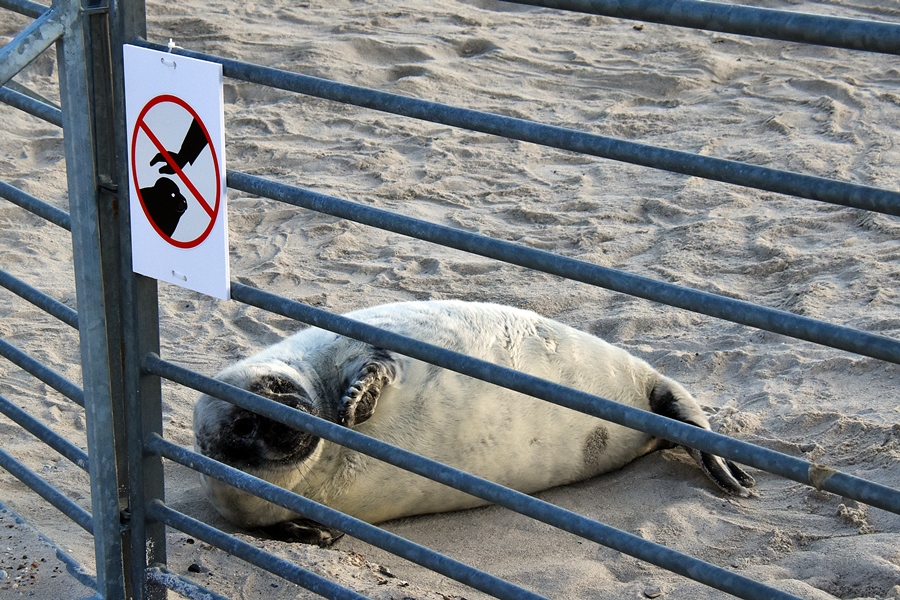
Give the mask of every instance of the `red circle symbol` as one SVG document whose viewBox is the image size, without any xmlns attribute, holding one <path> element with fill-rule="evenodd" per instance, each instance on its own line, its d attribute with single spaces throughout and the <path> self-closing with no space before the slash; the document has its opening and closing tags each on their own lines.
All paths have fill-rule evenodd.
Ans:
<svg viewBox="0 0 900 600">
<path fill-rule="evenodd" d="M 205 125 L 193 108 L 183 100 L 173 95 L 165 94 L 151 99 L 143 108 L 137 118 L 131 140 L 131 167 L 134 186 L 142 208 L 147 220 L 158 234 L 168 243 L 179 248 L 192 248 L 198 246 L 208 237 L 217 220 L 222 189 L 219 163 L 214 144 Z M 206 198 L 186 174 L 173 156 L 173 152 L 168 151 L 146 122 L 147 115 L 154 108 L 165 103 L 174 104 L 188 113 L 202 132 L 212 157 L 212 169 L 215 179 L 215 194 L 213 199 Z M 193 202 L 189 202 L 181 193 L 180 188 L 173 180 L 161 176 L 152 187 L 141 188 L 138 177 L 137 158 L 137 147 L 138 137 L 141 132 L 147 137 L 159 156 L 165 161 L 165 165 L 160 165 L 160 169 L 168 167 L 188 191 Z M 187 239 L 178 240 L 173 237 L 178 220 L 189 204 L 198 205 L 205 213 L 209 221 L 199 234 Z M 157 196 L 160 188 L 173 198 L 179 198 L 185 205 L 175 218 L 175 225 L 161 219 L 154 208 L 156 199 L 148 197 L 151 189 Z M 200 230 L 203 221 L 195 230 Z"/>
</svg>

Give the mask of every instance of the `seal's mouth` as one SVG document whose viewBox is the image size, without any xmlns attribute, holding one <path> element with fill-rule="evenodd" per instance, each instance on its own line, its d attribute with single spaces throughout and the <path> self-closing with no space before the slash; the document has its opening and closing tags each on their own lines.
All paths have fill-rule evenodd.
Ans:
<svg viewBox="0 0 900 600">
<path fill-rule="evenodd" d="M 278 467 L 294 467 L 310 456 L 316 449 L 322 439 L 309 433 L 247 411 L 241 411 L 235 417 L 212 431 L 207 430 L 199 433 L 197 437 L 197 447 L 203 455 L 242 470 Z"/>
<path fill-rule="evenodd" d="M 297 433 L 292 440 L 273 446 L 262 444 L 263 448 L 259 448 L 259 458 L 261 462 L 271 466 L 293 467 L 302 462 L 314 452 L 322 439 L 300 430 L 292 430 Z"/>
<path fill-rule="evenodd" d="M 214 418 L 201 423 L 196 433 L 197 446 L 202 454 L 231 466 L 244 470 L 295 467 L 313 454 L 321 440 L 310 433 L 239 407 L 222 403 Z M 267 373 L 250 381 L 246 386 L 249 391 L 290 408 L 315 416 L 319 414 L 307 391 L 299 384 L 283 375 Z"/>
</svg>

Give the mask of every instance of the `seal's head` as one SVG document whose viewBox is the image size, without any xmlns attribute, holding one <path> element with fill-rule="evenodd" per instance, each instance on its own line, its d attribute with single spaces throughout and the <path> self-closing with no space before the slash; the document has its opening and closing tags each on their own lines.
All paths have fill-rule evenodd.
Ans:
<svg viewBox="0 0 900 600">
<path fill-rule="evenodd" d="M 393 357 L 384 351 L 343 339 L 313 356 L 297 350 L 291 341 L 230 367 L 216 377 L 223 382 L 249 391 L 289 407 L 349 428 L 365 422 L 372 416 L 382 388 L 393 380 L 397 373 Z M 195 448 L 202 454 L 286 489 L 302 493 L 330 481 L 336 472 L 339 455 L 332 445 L 302 429 L 298 429 L 208 395 L 202 395 L 195 406 L 194 415 Z M 212 477 L 201 475 L 201 484 L 209 500 L 224 517 L 241 527 L 260 527 L 270 525 L 296 517 L 293 513 Z M 276 355 L 289 352 L 294 360 L 289 362 Z"/>
<path fill-rule="evenodd" d="M 226 402 L 204 395 L 195 406 L 194 429 L 197 450 L 206 456 L 248 472 L 269 471 L 281 467 L 292 468 L 313 454 L 321 440 L 305 431 L 287 425 Z M 314 399 L 297 376 L 270 370 L 258 374 L 249 369 L 241 373 L 239 377 L 230 377 L 228 382 L 292 408 L 317 416 L 321 412 Z"/>
</svg>

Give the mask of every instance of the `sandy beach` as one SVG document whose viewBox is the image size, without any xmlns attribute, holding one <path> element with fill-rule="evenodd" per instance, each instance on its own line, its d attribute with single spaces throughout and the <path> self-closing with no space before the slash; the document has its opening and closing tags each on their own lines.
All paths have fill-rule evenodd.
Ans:
<svg viewBox="0 0 900 600">
<path fill-rule="evenodd" d="M 722 158 L 896 190 L 900 172 L 900 67 L 893 57 L 523 7 L 490 0 L 438 0 L 428 3 L 363 0 L 148 2 L 148 39 L 371 88 Z M 343 105 L 225 79 L 227 167 L 573 258 L 892 337 L 900 335 L 900 219 L 576 154 Z M 715 431 L 900 489 L 900 370 L 898 366 L 545 275 L 233 191 L 228 195 L 232 279 L 339 313 L 386 302 L 449 298 L 502 303 L 537 311 L 618 344 L 684 384 L 708 412 Z M 757 496 L 745 499 L 727 497 L 711 486 L 682 449 L 654 453 L 614 473 L 538 494 L 552 503 L 809 599 L 900 598 L 900 516 L 755 470 Z M 553 599 L 622 598 L 714 599 L 723 593 L 500 508 L 488 507 L 385 523 L 384 528 Z M 160 284 L 162 356 L 208 375 L 302 328 L 301 324 L 257 309 Z M 378 599 L 485 598 L 483 594 L 346 536 L 329 550 L 280 543 L 237 531 L 239 537 Z M 71 242 L 69 233 L 0 199 L 0 267 L 75 309 Z M 0 104 L 0 179 L 67 210 L 63 142 L 58 128 Z M 229 598 L 283 600 L 313 596 L 174 530 L 169 535 L 169 568 Z M 77 332 L 9 293 L 0 293 L 0 336 L 80 384 Z M 0 393 L 84 449 L 84 411 L 5 360 L 0 360 Z M 93 539 L 4 471 L 0 471 L 0 500 L 92 570 Z M 2 447 L 89 510 L 89 477 L 6 419 L 0 417 Z M 900 10 L 872 0 L 762 0 L 757 6 L 897 22 Z M 173 508 L 235 532 L 204 500 L 195 472 L 167 464 L 167 500 Z M 194 391 L 164 384 L 165 437 L 191 447 Z M 58 102 L 56 55 L 47 52 L 15 80 Z M 84 589 L 51 587 L 49 582 L 8 590 L 41 598 L 84 598 Z M 11 520 L 5 544 L 38 556 L 42 541 Z M 0 13 L 0 41 L 9 41 L 29 20 Z"/>
</svg>

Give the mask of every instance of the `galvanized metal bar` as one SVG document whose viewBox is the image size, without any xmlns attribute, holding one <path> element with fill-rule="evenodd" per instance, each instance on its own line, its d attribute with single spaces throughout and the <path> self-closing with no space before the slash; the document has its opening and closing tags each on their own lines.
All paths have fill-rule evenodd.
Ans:
<svg viewBox="0 0 900 600">
<path fill-rule="evenodd" d="M 72 327 L 78 330 L 78 313 L 64 304 L 45 294 L 5 271 L 0 268 L 0 286 L 5 288 Z"/>
<path fill-rule="evenodd" d="M 12 40 L 0 49 L 0 86 L 4 85 L 61 37 L 71 17 L 70 14 L 52 7 L 46 11 Z"/>
<path fill-rule="evenodd" d="M 69 214 L 64 211 L 41 200 L 7 183 L 0 181 L 0 196 L 28 211 L 41 217 L 67 230 L 71 230 L 71 223 Z"/>
<path fill-rule="evenodd" d="M 684 309 L 812 342 L 900 364 L 900 341 L 891 338 L 840 326 L 739 300 L 663 282 L 481 235 L 423 221 L 394 213 L 238 172 L 228 171 L 227 183 L 230 188 L 254 194 L 457 249 Z"/>
<path fill-rule="evenodd" d="M 174 49 L 174 53 L 222 64 L 225 76 L 263 85 L 422 120 L 457 127 L 560 149 L 732 184 L 893 215 L 900 216 L 900 192 L 780 170 L 582 132 L 576 130 L 442 104 L 341 83 L 182 49 Z M 142 41 L 135 44 L 159 50 L 167 50 L 165 46 Z"/>
<path fill-rule="evenodd" d="M 900 491 L 860 478 L 842 474 L 825 466 L 812 463 L 658 415 L 576 390 L 507 368 L 397 334 L 241 284 L 233 286 L 233 299 L 318 327 L 445 368 L 650 434 L 689 447 L 716 455 L 896 513 L 900 515 Z"/>
<path fill-rule="evenodd" d="M 67 572 L 75 578 L 78 582 L 87 587 L 96 591 L 98 588 L 98 583 L 95 577 L 89 572 L 76 560 L 57 546 L 55 550 L 58 559 L 65 565 Z M 108 600 L 98 596 L 94 598 L 85 600 Z"/>
<path fill-rule="evenodd" d="M 0 338 L 0 355 L 6 358 L 27 372 L 73 401 L 80 406 L 84 408 L 84 394 L 81 388 L 55 371 L 4 340 Z"/>
<path fill-rule="evenodd" d="M 47 11 L 49 7 L 29 0 L 0 0 L 0 8 L 7 9 L 29 17 L 35 18 L 39 17 Z"/>
<path fill-rule="evenodd" d="M 543 600 L 541 596 L 427 548 L 385 531 L 375 526 L 305 498 L 296 495 L 262 480 L 166 441 L 160 436 L 153 436 L 147 440 L 146 449 L 169 459 L 286 507 L 318 522 L 337 529 L 366 542 L 496 597 L 506 600 Z"/>
<path fill-rule="evenodd" d="M 86 587 L 94 590 L 98 589 L 96 579 L 87 572 L 81 564 L 68 554 L 61 549 L 53 540 L 37 529 L 25 519 L 0 500 L 0 511 L 3 511 L 11 515 L 17 523 L 28 525 L 34 529 L 40 539 L 55 550 L 57 558 L 63 563 L 69 573 L 78 581 Z"/>
<path fill-rule="evenodd" d="M 97 577 L 100 595 L 109 599 L 131 597 L 131 578 L 124 566 L 128 539 L 127 504 L 128 482 L 125 470 L 122 351 L 118 230 L 108 223 L 115 220 L 117 199 L 106 192 L 110 181 L 109 158 L 115 151 L 114 141 L 105 137 L 115 117 L 108 108 L 112 94 L 108 77 L 109 52 L 104 15 L 83 13 L 78 0 L 57 0 L 57 8 L 75 13 L 58 48 L 60 87 L 75 269 L 88 447 L 89 452 Z"/>
<path fill-rule="evenodd" d="M 249 544 L 172 509 L 168 507 L 159 500 L 154 500 L 147 506 L 149 515 L 172 527 L 206 542 L 244 560 L 325 597 L 343 600 L 365 600 L 366 597 L 283 559 L 278 558 Z"/>
<path fill-rule="evenodd" d="M 48 427 L 6 398 L 0 395 L 0 412 L 55 450 L 83 470 L 89 470 L 89 460 L 87 454 L 68 440 Z"/>
<path fill-rule="evenodd" d="M 55 109 L 60 112 L 60 119 L 61 117 L 61 109 L 59 105 L 46 97 L 22 84 L 15 81 L 9 81 L 3 88 L 11 90 L 41 103 Z"/>
<path fill-rule="evenodd" d="M 163 466 L 161 457 L 143 452 L 143 441 L 147 436 L 163 433 L 161 383 L 159 377 L 141 372 L 140 358 L 149 352 L 159 352 L 159 318 L 157 281 L 134 273 L 132 268 L 129 203 L 129 166 L 125 120 L 123 44 L 146 35 L 146 13 L 144 0 L 120 0 L 112 3 L 109 15 L 112 94 L 112 110 L 123 117 L 115 120 L 110 145 L 115 148 L 118 159 L 116 175 L 112 179 L 119 195 L 118 228 L 119 233 L 124 366 L 126 428 L 129 485 L 130 549 L 125 566 L 131 574 L 133 600 L 165 600 L 168 596 L 165 586 L 144 576 L 149 565 L 164 565 L 167 560 L 166 532 L 164 524 L 149 517 L 144 510 L 149 501 L 164 501 L 165 493 Z"/>
<path fill-rule="evenodd" d="M 126 426 L 129 485 L 130 493 L 128 503 L 130 515 L 131 543 L 126 568 L 130 569 L 133 586 L 134 600 L 165 600 L 167 596 L 166 587 L 152 579 L 144 580 L 144 586 L 138 585 L 148 566 L 167 563 L 166 533 L 164 524 L 151 518 L 146 512 L 147 502 L 165 500 L 165 489 L 163 467 L 161 457 L 143 451 L 146 437 L 163 432 L 161 383 L 158 376 L 141 372 L 140 357 L 149 352 L 159 352 L 159 323 L 156 280 L 133 274 L 129 262 L 127 271 L 123 271 L 124 281 L 122 291 L 124 315 L 123 325 L 125 362 L 124 366 L 126 411 L 129 416 Z M 122 256 L 130 261 L 130 252 L 125 251 Z M 128 243 L 127 233 L 123 232 L 126 237 L 122 244 Z"/>
<path fill-rule="evenodd" d="M 5 469 L 27 486 L 89 533 L 93 533 L 94 522 L 91 515 L 44 480 L 4 450 L 0 448 L 0 467 Z"/>
<path fill-rule="evenodd" d="M 210 590 L 185 577 L 179 575 L 159 566 L 147 568 L 146 573 L 147 581 L 172 591 L 185 598 L 192 600 L 229 600 L 228 598 Z"/>
<path fill-rule="evenodd" d="M 53 106 L 21 92 L 13 89 L 9 85 L 14 82 L 8 82 L 6 86 L 0 87 L 0 101 L 48 122 L 61 127 L 61 110 Z"/>
<path fill-rule="evenodd" d="M 655 0 L 651 3 L 644 0 L 503 0 L 510 3 L 529 5 L 575 12 L 636 20 L 725 33 L 751 36 L 777 40 L 891 54 L 900 55 L 900 24 L 803 13 L 698 0 Z"/>
<path fill-rule="evenodd" d="M 149 355 L 143 363 L 146 367 L 169 379 L 321 437 L 520 513 L 553 526 L 742 598 L 755 599 L 792 597 L 743 576 L 534 498 L 311 415 L 297 411 L 246 391 L 197 374 Z M 260 480 L 250 482 L 246 474 L 154 437 L 147 445 L 149 450 L 164 452 L 166 457 L 185 461 L 188 466 L 222 479 L 231 485 L 244 489 L 313 519 L 475 587 L 472 583 L 463 579 L 466 573 L 423 562 L 433 558 L 428 554 L 409 554 L 405 545 L 377 530 L 373 534 L 365 529 L 365 524 Z M 523 595 L 500 595 L 500 591 L 483 590 L 497 597 L 519 599 Z"/>
</svg>

